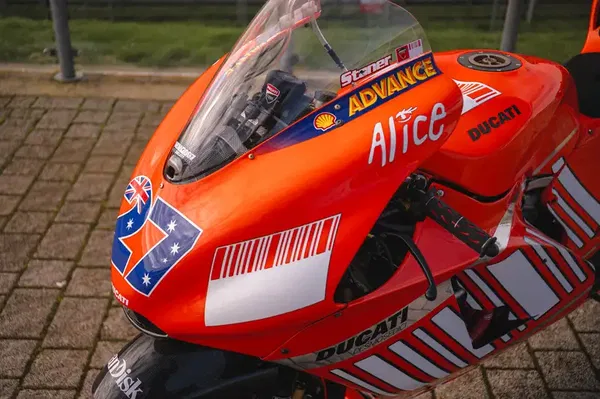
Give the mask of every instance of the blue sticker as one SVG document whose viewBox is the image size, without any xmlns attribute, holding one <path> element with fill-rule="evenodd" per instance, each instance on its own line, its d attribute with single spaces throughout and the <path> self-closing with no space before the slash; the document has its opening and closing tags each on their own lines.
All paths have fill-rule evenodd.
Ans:
<svg viewBox="0 0 600 399">
<path fill-rule="evenodd" d="M 129 210 L 120 215 L 117 220 L 111 260 L 113 265 L 133 288 L 144 295 L 149 296 L 164 277 L 179 261 L 191 251 L 202 233 L 201 229 L 176 209 L 158 196 L 152 205 L 152 189 L 150 180 L 144 176 L 137 176 L 128 186 L 125 193 L 125 198 L 131 206 Z M 125 244 L 124 240 L 137 234 L 144 234 L 144 227 L 147 223 L 151 223 L 164 235 L 159 241 L 150 246 L 137 263 L 130 265 L 132 250 Z"/>
<path fill-rule="evenodd" d="M 330 104 L 322 108 L 281 132 L 255 150 L 259 154 L 281 149 L 314 138 L 331 131 L 345 123 L 349 122 L 380 105 L 441 74 L 441 70 L 437 67 L 432 53 L 428 53 L 407 63 L 398 65 L 397 67 L 376 79 L 351 91 Z"/>
</svg>

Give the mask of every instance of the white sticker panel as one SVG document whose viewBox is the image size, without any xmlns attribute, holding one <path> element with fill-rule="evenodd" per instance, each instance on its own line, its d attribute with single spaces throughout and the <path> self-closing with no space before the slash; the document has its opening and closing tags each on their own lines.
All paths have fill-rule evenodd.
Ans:
<svg viewBox="0 0 600 399">
<path fill-rule="evenodd" d="M 402 390 L 412 390 L 423 387 L 425 383 L 420 382 L 409 376 L 389 363 L 376 356 L 371 356 L 355 363 L 355 366 L 383 381 L 390 385 Z"/>
<path fill-rule="evenodd" d="M 481 347 L 482 348 L 475 349 L 472 344 L 472 340 L 469 334 L 466 326 L 463 320 L 449 308 L 445 308 L 432 318 L 432 322 L 450 336 L 462 346 L 478 358 L 481 358 L 490 353 L 496 348 L 488 344 Z"/>
<path fill-rule="evenodd" d="M 487 266 L 488 270 L 499 282 L 504 288 L 520 305 L 529 315 L 536 319 L 541 317 L 560 301 L 559 299 L 549 286 L 535 269 L 534 267 L 520 251 L 516 251 L 507 258 L 500 262 L 492 265 Z"/>
<path fill-rule="evenodd" d="M 341 216 L 338 215 L 299 227 L 267 236 L 218 248 L 215 252 L 208 289 L 205 308 L 205 325 L 216 326 L 258 320 L 286 313 L 312 305 L 324 299 L 330 258 Z"/>
<path fill-rule="evenodd" d="M 469 365 L 463 361 L 459 358 L 452 352 L 446 348 L 436 340 L 423 330 L 419 328 L 414 331 L 413 335 L 419 339 L 425 344 L 435 351 L 443 357 L 461 369 Z"/>
<path fill-rule="evenodd" d="M 429 375 L 436 378 L 441 378 L 445 377 L 449 374 L 441 369 L 424 357 L 405 344 L 401 341 L 399 341 L 390 346 L 389 349 L 420 370 Z"/>
<path fill-rule="evenodd" d="M 502 94 L 501 92 L 485 84 L 478 82 L 466 82 L 454 80 L 458 86 L 462 93 L 463 99 L 463 106 L 462 113 L 463 115 L 484 103 Z"/>
</svg>

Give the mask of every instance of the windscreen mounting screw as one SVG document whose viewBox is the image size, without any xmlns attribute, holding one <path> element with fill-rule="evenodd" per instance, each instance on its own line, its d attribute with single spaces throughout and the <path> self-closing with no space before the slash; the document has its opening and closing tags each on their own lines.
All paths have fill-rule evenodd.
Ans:
<svg viewBox="0 0 600 399">
<path fill-rule="evenodd" d="M 285 348 L 283 348 L 282 350 L 281 348 L 281 353 L 284 354 L 290 353 L 289 352 L 289 350 Z"/>
<path fill-rule="evenodd" d="M 589 135 L 593 135 L 593 130 L 592 129 L 588 129 L 588 133 Z"/>
<path fill-rule="evenodd" d="M 256 156 L 252 153 L 248 155 L 248 158 L 251 160 L 253 160 L 255 157 Z"/>
<path fill-rule="evenodd" d="M 334 107 L 335 110 L 340 110 L 341 108 L 342 107 L 338 104 L 337 103 Z"/>
<path fill-rule="evenodd" d="M 161 183 L 159 187 L 160 189 L 164 188 L 164 183 Z"/>
<path fill-rule="evenodd" d="M 439 189 L 438 191 L 437 189 L 436 195 L 439 197 L 443 197 L 445 193 L 444 192 L 443 190 Z"/>
</svg>

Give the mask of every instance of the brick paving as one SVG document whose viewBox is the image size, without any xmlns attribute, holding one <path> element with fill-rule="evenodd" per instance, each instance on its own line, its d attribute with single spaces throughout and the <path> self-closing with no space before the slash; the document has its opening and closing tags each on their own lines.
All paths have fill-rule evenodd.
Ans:
<svg viewBox="0 0 600 399">
<path fill-rule="evenodd" d="M 109 261 L 114 223 L 122 194 L 137 159 L 154 129 L 171 106 L 171 102 L 65 97 L 18 96 L 0 96 L 0 399 L 89 398 L 92 381 L 102 366 L 125 342 L 136 334 L 111 296 Z M 600 303 L 589 302 L 552 327 L 498 356 L 488 360 L 480 367 L 425 395 L 420 399 L 518 398 L 587 399 L 600 398 Z"/>
</svg>

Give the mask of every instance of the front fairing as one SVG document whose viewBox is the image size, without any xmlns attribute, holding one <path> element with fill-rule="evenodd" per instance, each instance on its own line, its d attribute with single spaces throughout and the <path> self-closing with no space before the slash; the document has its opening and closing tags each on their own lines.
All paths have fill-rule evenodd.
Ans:
<svg viewBox="0 0 600 399">
<path fill-rule="evenodd" d="M 391 2 L 383 1 L 381 13 L 364 13 L 358 2 L 340 3 L 335 0 L 269 0 L 225 59 L 187 123 L 174 147 L 165 169 L 166 174 L 172 182 L 183 183 L 204 178 L 229 164 L 312 112 L 318 110 L 375 74 L 429 51 L 429 45 L 421 27 L 411 14 Z M 329 111 L 315 121 L 315 129 L 325 132 L 342 121 Z M 362 104 L 371 102 L 375 97 L 367 96 L 353 103 L 355 112 L 359 112 Z"/>
<path fill-rule="evenodd" d="M 257 356 L 265 356 L 304 327 L 343 308 L 333 301 L 334 292 L 350 261 L 386 203 L 406 176 L 442 145 L 456 124 L 462 107 L 461 95 L 455 84 L 436 68 L 432 54 L 425 55 L 375 77 L 326 106 L 338 117 L 346 122 L 324 133 L 314 127 L 314 121 L 321 113 L 315 112 L 215 173 L 191 183 L 177 185 L 164 177 L 163 170 L 177 136 L 218 65 L 212 68 L 182 96 L 162 123 L 149 143 L 132 175 L 132 182 L 139 176 L 147 177 L 151 184 L 150 200 L 152 204 L 142 227 L 134 233 L 114 237 L 117 247 L 121 242 L 132 252 L 125 260 L 113 259 L 112 278 L 116 297 L 127 307 L 147 318 L 170 337 Z M 350 116 L 351 102 L 389 81 L 400 72 L 410 75 L 414 70 L 421 77 L 400 92 L 381 98 L 367 110 Z M 130 212 L 136 204 L 126 194 L 119 215 Z M 397 132 L 393 156 L 390 128 L 393 124 Z M 129 221 L 127 217 L 119 219 L 126 230 Z M 433 65 L 429 77 L 425 71 L 426 65 Z M 400 121 L 402 117 L 411 119 L 405 126 Z M 410 108 L 414 114 L 398 114 Z"/>
</svg>

